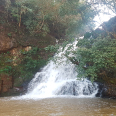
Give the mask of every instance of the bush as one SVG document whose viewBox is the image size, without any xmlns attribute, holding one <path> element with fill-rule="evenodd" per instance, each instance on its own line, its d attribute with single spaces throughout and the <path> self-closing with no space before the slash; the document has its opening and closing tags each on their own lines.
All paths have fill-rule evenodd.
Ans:
<svg viewBox="0 0 116 116">
<path fill-rule="evenodd" d="M 75 59 L 78 63 L 77 68 L 78 76 L 81 77 L 86 77 L 91 79 L 92 81 L 98 79 L 98 80 L 102 78 L 115 78 L 116 76 L 116 40 L 111 38 L 108 36 L 107 36 L 103 38 L 100 36 L 95 39 L 91 37 L 89 38 L 85 38 L 78 40 L 77 46 L 80 47 L 74 52 L 75 56 Z"/>
</svg>

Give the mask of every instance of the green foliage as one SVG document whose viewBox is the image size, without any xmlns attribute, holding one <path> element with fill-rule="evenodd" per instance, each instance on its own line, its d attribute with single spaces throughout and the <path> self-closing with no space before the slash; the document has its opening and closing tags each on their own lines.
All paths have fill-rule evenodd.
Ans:
<svg viewBox="0 0 116 116">
<path fill-rule="evenodd" d="M 7 8 L 9 12 L 9 18 L 10 18 L 18 23 L 18 24 L 20 28 L 20 25 L 24 25 L 30 32 L 32 34 L 39 34 L 44 36 L 49 33 L 59 39 L 66 36 L 72 36 L 70 37 L 77 35 L 78 29 L 79 31 L 81 27 L 89 22 L 91 22 L 96 13 L 94 11 L 91 7 L 90 5 L 86 4 L 86 2 L 81 2 L 78 0 L 68 1 L 70 0 L 56 0 L 54 3 L 54 0 L 47 0 L 49 1 L 43 0 L 30 0 L 26 1 L 24 0 L 20 1 L 16 0 L 15 4 L 10 4 L 8 8 Z"/>
<path fill-rule="evenodd" d="M 13 35 L 10 33 L 6 34 L 10 37 Z"/>
<path fill-rule="evenodd" d="M 24 82 L 25 81 L 32 78 L 35 73 L 42 67 L 46 64 L 47 61 L 41 58 L 38 54 L 38 52 L 41 50 L 37 47 L 32 47 L 32 49 L 28 51 L 21 50 L 23 51 L 20 52 L 24 55 L 22 56 L 24 57 L 20 58 L 21 63 L 14 67 L 14 72 L 18 73 L 16 74 L 15 75 L 19 74 L 22 78 Z"/>
<path fill-rule="evenodd" d="M 56 52 L 58 50 L 59 46 L 60 45 L 54 45 L 56 46 L 52 45 L 50 45 L 44 48 L 46 52 L 47 51 L 52 52 Z"/>
<path fill-rule="evenodd" d="M 12 58 L 9 56 L 9 52 L 5 53 L 0 54 L 0 74 L 4 73 L 10 75 L 12 70 L 12 64 L 9 64 L 12 62 Z"/>
<path fill-rule="evenodd" d="M 23 50 L 20 52 L 24 55 L 31 56 L 32 55 L 36 55 L 37 53 L 38 50 L 39 52 L 39 48 L 37 47 L 32 47 L 32 49 L 28 51 Z"/>
<path fill-rule="evenodd" d="M 95 38 L 97 39 L 91 38 L 86 38 L 79 40 L 77 46 L 79 47 L 76 52 L 76 59 L 79 63 L 78 68 L 78 70 L 77 70 L 80 77 L 90 77 L 92 80 L 96 78 L 103 77 L 115 77 L 116 75 L 116 44 L 116 40 L 109 37 L 108 36 L 103 38 L 99 36 L 99 37 Z"/>
<path fill-rule="evenodd" d="M 19 21 L 19 17 L 20 17 L 18 13 L 19 12 L 18 8 L 12 7 L 10 7 L 9 10 L 11 13 L 12 18 L 17 21 Z"/>
<path fill-rule="evenodd" d="M 10 73 L 12 69 L 12 67 L 11 66 L 7 66 L 5 67 L 0 69 L 0 73 Z"/>
<path fill-rule="evenodd" d="M 24 83 L 23 82 L 28 80 L 34 77 L 32 76 L 42 67 L 46 64 L 47 60 L 45 60 L 39 55 L 38 54 L 40 51 L 41 50 L 37 47 L 32 47 L 32 49 L 28 51 L 23 50 L 21 51 L 20 51 L 22 55 L 20 56 L 14 61 L 13 57 L 11 57 L 10 52 L 0 54 L 0 74 L 6 74 L 11 75 L 15 78 L 17 77 L 21 77 L 22 81 L 18 84 Z"/>
<path fill-rule="evenodd" d="M 18 66 L 20 70 L 18 71 L 20 71 L 20 75 L 23 79 L 23 81 L 30 79 L 34 76 L 32 75 L 35 74 L 44 64 L 45 66 L 46 61 L 42 59 L 40 60 L 41 59 L 37 60 L 32 59 L 32 57 L 27 57 L 29 56 L 25 57 L 20 65 L 18 65 Z"/>
</svg>

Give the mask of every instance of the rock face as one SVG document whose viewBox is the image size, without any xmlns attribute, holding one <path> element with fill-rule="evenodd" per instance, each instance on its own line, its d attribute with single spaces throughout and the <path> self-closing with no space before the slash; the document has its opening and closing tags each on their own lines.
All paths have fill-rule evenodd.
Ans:
<svg viewBox="0 0 116 116">
<path fill-rule="evenodd" d="M 99 89 L 97 95 L 96 93 L 96 97 L 109 98 L 116 98 L 116 85 L 114 84 L 108 84 L 98 83 L 98 87 Z"/>
<path fill-rule="evenodd" d="M 13 86 L 13 81 L 12 77 L 5 74 L 4 75 L 0 75 L 1 78 L 0 83 L 0 93 L 8 92 L 10 88 L 11 89 Z"/>
<path fill-rule="evenodd" d="M 6 51 L 10 49 L 12 49 L 12 48 L 17 46 L 15 40 L 11 39 L 10 38 L 5 36 L 4 34 L 0 33 L 0 52 Z"/>
</svg>

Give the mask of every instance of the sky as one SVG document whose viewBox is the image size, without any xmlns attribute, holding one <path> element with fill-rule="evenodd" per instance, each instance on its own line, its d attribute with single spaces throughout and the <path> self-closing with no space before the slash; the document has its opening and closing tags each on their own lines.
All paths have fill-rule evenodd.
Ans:
<svg viewBox="0 0 116 116">
<path fill-rule="evenodd" d="M 96 28 L 100 26 L 101 23 L 102 25 L 102 23 L 107 21 L 111 18 L 115 16 L 116 16 L 116 14 L 114 14 L 112 10 L 107 8 L 108 7 L 102 6 L 99 5 L 99 9 L 105 12 L 105 14 L 101 12 L 102 13 L 99 13 L 96 17 L 95 15 L 94 21 L 96 21 L 95 25 L 96 23 Z"/>
</svg>

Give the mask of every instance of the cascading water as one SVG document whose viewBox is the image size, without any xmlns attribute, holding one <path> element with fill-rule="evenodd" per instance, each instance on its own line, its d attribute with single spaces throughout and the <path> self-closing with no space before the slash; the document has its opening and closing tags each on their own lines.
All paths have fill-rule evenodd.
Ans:
<svg viewBox="0 0 116 116">
<path fill-rule="evenodd" d="M 55 96 L 62 95 L 67 95 L 82 96 L 86 97 L 87 96 L 95 96 L 95 93 L 96 95 L 98 89 L 97 88 L 97 84 L 93 83 L 86 79 L 81 80 L 77 80 L 77 76 L 78 76 L 77 72 L 74 70 L 76 70 L 76 66 L 69 61 L 64 55 L 66 51 L 67 51 L 69 46 L 72 46 L 69 44 L 65 47 L 64 51 L 63 48 L 60 48 L 58 53 L 54 56 L 55 61 L 56 59 L 56 64 L 55 62 L 51 60 L 42 70 L 41 72 L 37 72 L 35 76 L 35 77 L 30 83 L 28 87 L 28 91 L 26 95 L 22 96 L 24 98 L 42 98 Z M 77 49 L 76 44 L 76 42 L 74 42 L 73 46 L 73 50 L 76 49 Z M 72 55 L 74 54 L 69 54 Z"/>
</svg>

